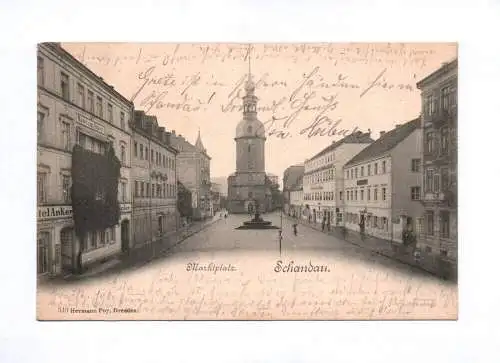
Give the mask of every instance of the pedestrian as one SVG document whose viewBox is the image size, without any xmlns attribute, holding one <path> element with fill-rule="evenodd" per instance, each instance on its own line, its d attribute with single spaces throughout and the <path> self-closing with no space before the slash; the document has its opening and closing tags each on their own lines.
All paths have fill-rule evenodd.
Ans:
<svg viewBox="0 0 500 363">
<path fill-rule="evenodd" d="M 326 216 L 324 216 L 322 222 L 322 231 L 324 231 L 326 222 Z"/>
<path fill-rule="evenodd" d="M 294 223 L 293 226 L 293 232 L 296 237 L 297 235 L 297 223 Z"/>
</svg>

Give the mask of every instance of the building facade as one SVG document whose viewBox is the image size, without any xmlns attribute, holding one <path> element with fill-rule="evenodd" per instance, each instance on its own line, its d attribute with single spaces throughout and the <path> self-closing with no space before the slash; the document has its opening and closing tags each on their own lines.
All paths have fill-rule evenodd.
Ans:
<svg viewBox="0 0 500 363">
<path fill-rule="evenodd" d="M 396 125 L 396 128 L 388 132 L 382 132 L 380 138 L 367 147 L 349 161 L 344 168 L 345 226 L 349 229 L 365 233 L 372 236 L 401 243 L 403 242 L 403 233 L 409 231 L 416 233 L 421 230 L 421 215 L 422 209 L 420 201 L 421 191 L 421 147 L 422 135 L 419 118 L 401 125 Z"/>
<path fill-rule="evenodd" d="M 340 140 L 333 143 L 308 160 L 304 162 L 303 194 L 304 206 L 301 217 L 307 220 L 311 223 L 322 223 L 324 220 L 327 227 L 343 224 L 344 216 L 343 208 L 344 204 L 344 182 L 343 167 L 351 158 L 373 142 L 369 133 L 364 133 L 359 131 L 346 136 Z"/>
<path fill-rule="evenodd" d="M 267 177 L 265 171 L 265 143 L 266 141 L 264 125 L 257 119 L 257 98 L 254 93 L 256 87 L 249 72 L 245 88 L 246 93 L 243 99 L 243 119 L 238 123 L 235 134 L 236 152 L 236 172 L 228 177 L 228 208 L 231 213 L 252 213 L 258 208 L 260 212 L 264 212 L 269 211 L 272 207 L 272 197 L 270 188 L 272 184 Z"/>
<path fill-rule="evenodd" d="M 150 116 L 141 111 L 134 111 L 134 118 L 131 123 L 132 137 L 132 177 L 133 195 L 132 212 L 133 234 L 133 247 L 138 247 L 174 233 L 180 225 L 179 214 L 177 210 L 177 189 L 176 162 L 177 150 L 170 145 L 170 133 L 166 132 L 164 127 L 159 126 L 156 116 Z"/>
<path fill-rule="evenodd" d="M 123 249 L 127 249 L 130 241 L 131 231 L 130 147 L 131 135 L 128 124 L 134 105 L 56 43 L 45 43 L 38 46 L 37 58 L 37 242 L 38 274 L 59 274 L 78 270 L 84 266 L 120 253 Z M 84 170 L 74 170 L 74 158 L 75 152 L 84 159 L 105 161 L 108 155 L 110 160 L 116 156 L 119 162 L 119 180 L 113 180 L 116 195 L 107 196 L 119 204 L 118 218 L 115 224 L 99 230 L 86 229 L 85 233 L 77 235 L 75 225 L 74 204 L 82 201 L 75 200 L 87 186 L 82 178 L 75 187 L 74 174 L 85 177 Z M 109 205 L 100 202 L 92 204 L 96 213 L 103 212 Z M 99 192 L 90 201 L 108 201 Z"/>
<path fill-rule="evenodd" d="M 302 181 L 304 173 L 304 167 L 303 163 L 298 165 L 293 165 L 284 170 L 283 177 L 283 192 L 284 212 L 291 215 L 291 208 L 292 204 L 291 199 L 291 193 L 293 189 L 295 189 L 298 184 L 302 185 Z"/>
<path fill-rule="evenodd" d="M 422 237 L 419 241 L 420 246 L 426 253 L 456 262 L 457 258 L 457 120 L 457 97 L 458 59 L 446 64 L 419 82 L 416 86 L 421 90 L 422 104 L 422 112 L 421 117 L 424 136 L 423 141 L 422 165 L 424 176 L 422 200 L 424 210 L 424 232 Z"/>
<path fill-rule="evenodd" d="M 220 211 L 221 209 L 221 201 L 222 185 L 218 183 L 216 183 L 212 181 L 211 184 L 211 197 L 213 209 L 214 214 Z"/>
<path fill-rule="evenodd" d="M 181 135 L 176 135 L 174 130 L 171 135 L 171 143 L 174 148 L 178 150 L 177 161 L 177 178 L 191 193 L 193 213 L 192 218 L 196 220 L 204 219 L 213 215 L 213 208 L 211 199 L 210 176 L 210 163 L 211 159 L 204 146 L 201 139 L 200 131 L 198 131 L 197 139 L 194 145 L 190 143 Z"/>
</svg>

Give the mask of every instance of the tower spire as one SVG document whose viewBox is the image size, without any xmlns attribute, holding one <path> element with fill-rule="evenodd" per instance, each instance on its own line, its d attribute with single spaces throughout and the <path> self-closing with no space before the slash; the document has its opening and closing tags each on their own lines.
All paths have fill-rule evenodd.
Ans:
<svg viewBox="0 0 500 363">
<path fill-rule="evenodd" d="M 255 89 L 255 85 L 252 78 L 251 67 L 251 57 L 252 45 L 250 42 L 248 45 L 247 59 L 248 57 L 248 76 L 247 81 L 245 87 L 247 94 L 253 94 L 253 93 Z"/>
</svg>

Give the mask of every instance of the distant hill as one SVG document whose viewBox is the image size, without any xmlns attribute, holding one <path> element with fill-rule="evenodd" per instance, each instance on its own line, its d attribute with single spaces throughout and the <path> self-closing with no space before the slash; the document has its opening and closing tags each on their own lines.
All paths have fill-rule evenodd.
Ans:
<svg viewBox="0 0 500 363">
<path fill-rule="evenodd" d="M 216 183 L 221 185 L 221 191 L 223 195 L 227 196 L 228 192 L 228 190 L 227 177 L 212 177 L 211 180 L 211 182 Z"/>
</svg>

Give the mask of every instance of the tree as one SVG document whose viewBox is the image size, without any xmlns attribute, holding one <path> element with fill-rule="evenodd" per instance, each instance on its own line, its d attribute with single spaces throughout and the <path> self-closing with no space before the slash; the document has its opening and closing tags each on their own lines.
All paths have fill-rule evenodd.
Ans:
<svg viewBox="0 0 500 363">
<path fill-rule="evenodd" d="M 185 217 L 190 218 L 193 216 L 192 199 L 192 195 L 191 191 L 184 186 L 179 180 L 177 184 L 178 195 L 177 208 L 181 217 Z"/>
</svg>

